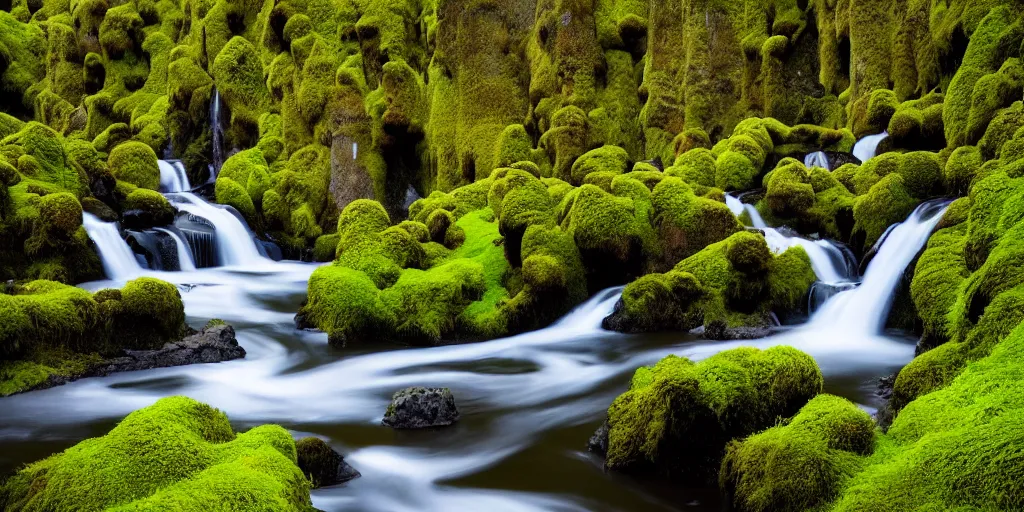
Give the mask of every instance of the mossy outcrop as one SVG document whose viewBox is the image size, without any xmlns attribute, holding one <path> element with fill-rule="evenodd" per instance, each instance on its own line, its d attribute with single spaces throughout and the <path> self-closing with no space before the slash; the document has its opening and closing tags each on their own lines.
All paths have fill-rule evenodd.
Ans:
<svg viewBox="0 0 1024 512">
<path fill-rule="evenodd" d="M 713 478 L 730 439 L 745 436 L 774 424 L 778 418 L 791 416 L 821 391 L 822 375 L 811 357 L 787 346 L 763 350 L 742 348 L 724 351 L 696 364 L 685 358 L 670 355 L 653 366 L 638 369 L 632 379 L 629 390 L 617 398 L 608 410 L 608 438 L 606 466 L 612 469 L 634 472 L 652 471 L 673 478 Z"/>
<path fill-rule="evenodd" d="M 671 271 L 663 274 L 648 274 L 627 285 L 614 314 L 604 321 L 606 327 L 629 332 L 668 330 L 690 330 L 699 326 L 732 328 L 743 327 L 762 327 L 770 324 L 769 315 L 774 311 L 781 313 L 799 311 L 810 287 L 816 280 L 807 255 L 801 248 L 792 248 L 779 255 L 772 255 L 762 235 L 745 231 L 733 235 L 724 241 L 713 244 L 677 264 Z"/>
<path fill-rule="evenodd" d="M 57 511 L 87 509 L 148 510 L 157 509 L 208 510 L 211 503 L 224 503 L 251 509 L 312 511 L 309 495 L 310 483 L 296 464 L 296 445 L 289 433 L 277 425 L 264 425 L 236 435 L 223 412 L 185 397 L 162 398 L 151 406 L 131 413 L 106 435 L 86 440 L 64 451 L 20 469 L 0 487 L 0 508 L 7 510 L 52 510 Z"/>
<path fill-rule="evenodd" d="M 100 290 L 94 294 L 78 288 L 51 281 L 35 281 L 15 287 L 8 293 L 0 294 L 0 314 L 4 320 L 0 333 L 0 395 L 6 395 L 33 388 L 48 380 L 77 375 L 106 356 L 119 355 L 125 349 L 156 349 L 169 342 L 180 340 L 186 332 L 184 311 L 180 294 L 174 285 L 151 278 L 140 278 L 129 282 L 121 289 Z"/>
</svg>

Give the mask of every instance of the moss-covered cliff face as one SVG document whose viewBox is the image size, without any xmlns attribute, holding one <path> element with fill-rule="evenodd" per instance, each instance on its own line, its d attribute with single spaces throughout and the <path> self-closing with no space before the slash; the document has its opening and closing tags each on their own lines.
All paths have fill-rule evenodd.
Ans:
<svg viewBox="0 0 1024 512">
<path fill-rule="evenodd" d="M 293 249 L 312 248 L 319 235 L 334 233 L 339 213 L 355 198 L 378 199 L 395 219 L 404 215 L 410 188 L 423 196 L 468 185 L 516 162 L 534 162 L 542 176 L 580 184 L 574 169 L 578 158 L 594 148 L 615 147 L 630 161 L 655 160 L 668 167 L 682 154 L 726 140 L 746 117 L 771 117 L 787 125 L 811 124 L 861 135 L 892 128 L 894 143 L 922 144 L 916 134 L 960 144 L 978 142 L 988 122 L 1022 80 L 1012 40 L 1019 36 L 1012 2 L 1006 0 L 927 2 L 742 1 L 684 0 L 651 3 L 632 1 L 351 0 L 152 2 L 37 2 L 17 0 L 1 16 L 3 111 L 23 120 L 39 120 L 69 140 L 88 142 L 103 154 L 129 139 L 183 159 L 195 184 L 206 178 L 215 152 L 249 152 L 218 180 L 217 199 L 238 208 L 252 223 Z M 743 139 L 716 153 L 715 187 L 749 188 L 775 157 L 836 145 L 844 136 L 775 140 L 776 147 L 746 153 Z M 220 97 L 220 126 L 211 124 L 211 102 Z M 950 108 L 938 107 L 945 93 Z"/>
</svg>

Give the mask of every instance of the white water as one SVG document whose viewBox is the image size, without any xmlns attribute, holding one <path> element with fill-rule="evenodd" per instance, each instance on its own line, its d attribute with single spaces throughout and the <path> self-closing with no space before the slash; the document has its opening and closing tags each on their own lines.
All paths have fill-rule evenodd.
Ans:
<svg viewBox="0 0 1024 512">
<path fill-rule="evenodd" d="M 827 170 L 831 170 L 828 159 L 825 153 L 821 151 L 806 154 L 804 161 L 804 165 L 809 169 L 813 167 L 818 167 Z"/>
<path fill-rule="evenodd" d="M 824 282 L 833 283 L 848 280 L 852 277 L 844 256 L 841 250 L 831 243 L 825 240 L 811 240 L 800 237 L 786 236 L 774 228 L 768 226 L 752 204 L 743 204 L 737 197 L 726 195 L 726 204 L 737 217 L 746 211 L 751 220 L 751 227 L 764 231 L 766 242 L 774 254 L 781 254 L 791 247 L 799 246 L 804 249 L 811 261 L 812 267 L 818 279 Z"/>
<path fill-rule="evenodd" d="M 168 199 L 180 210 L 188 212 L 210 221 L 214 226 L 220 260 L 221 265 L 228 266 L 251 265 L 262 265 L 271 261 L 261 256 L 255 242 L 255 237 L 241 220 L 222 206 L 210 204 L 192 193 L 167 194 Z"/>
<path fill-rule="evenodd" d="M 159 160 L 158 164 L 160 171 L 160 191 L 164 193 L 173 193 L 188 192 L 191 188 L 186 171 L 182 163 L 177 160 Z"/>
<path fill-rule="evenodd" d="M 854 156 L 863 162 L 866 162 L 875 156 L 877 151 L 877 147 L 881 141 L 888 137 L 888 132 L 882 132 L 882 133 L 865 137 L 856 142 L 852 152 Z"/>
<path fill-rule="evenodd" d="M 212 162 L 210 168 L 210 174 L 209 183 L 215 182 L 217 176 L 223 164 L 223 137 L 220 118 L 220 97 L 218 88 L 214 87 L 210 107 L 210 118 L 212 137 Z"/>
<path fill-rule="evenodd" d="M 125 280 L 133 278 L 142 272 L 142 268 L 135 257 L 134 253 L 120 235 L 116 223 L 104 222 L 94 215 L 86 212 L 83 216 L 83 223 L 88 235 L 96 245 L 105 273 L 109 279 L 118 280 Z"/>
<path fill-rule="evenodd" d="M 188 247 L 186 242 L 174 232 L 163 228 L 155 228 L 156 230 L 164 233 L 170 236 L 176 245 L 176 250 L 180 269 L 178 270 L 187 272 L 197 270 L 193 260 L 191 252 Z"/>
<path fill-rule="evenodd" d="M 891 306 L 893 293 L 905 270 L 927 241 L 931 233 L 945 212 L 946 206 L 937 209 L 935 203 L 930 202 L 921 205 L 902 223 L 893 229 L 866 270 L 864 278 L 859 287 L 841 293 L 828 300 L 811 320 L 809 328 L 833 329 L 850 334 L 870 335 L 881 333 Z"/>
</svg>

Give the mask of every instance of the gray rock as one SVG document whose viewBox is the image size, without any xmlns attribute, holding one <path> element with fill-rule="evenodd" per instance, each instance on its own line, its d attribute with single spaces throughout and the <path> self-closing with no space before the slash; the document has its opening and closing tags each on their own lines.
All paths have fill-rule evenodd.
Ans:
<svg viewBox="0 0 1024 512">
<path fill-rule="evenodd" d="M 602 456 L 606 456 L 608 448 L 609 438 L 609 432 L 610 428 L 607 420 L 605 420 L 596 430 L 589 440 L 588 443 L 588 448 L 590 451 Z"/>
<path fill-rule="evenodd" d="M 450 425 L 459 420 L 459 413 L 453 396 L 449 388 L 434 388 L 412 387 L 395 393 L 384 417 L 382 423 L 393 428 L 406 429 L 426 428 Z"/>
<path fill-rule="evenodd" d="M 202 363 L 210 363 L 226 361 L 245 357 L 245 350 L 238 345 L 233 327 L 223 323 L 212 323 L 200 331 L 187 336 L 180 341 L 167 343 L 162 348 L 155 350 L 125 350 L 125 355 L 106 359 L 87 368 L 79 373 L 66 376 L 51 375 L 49 379 L 33 387 L 19 391 L 24 392 L 58 386 L 83 378 L 106 376 L 117 372 L 134 371 Z"/>
<path fill-rule="evenodd" d="M 313 437 L 307 437 L 296 442 L 297 458 L 297 463 L 300 469 L 310 480 L 314 488 L 326 487 L 346 482 L 362 475 L 344 460 L 344 457 L 323 440 Z"/>
</svg>

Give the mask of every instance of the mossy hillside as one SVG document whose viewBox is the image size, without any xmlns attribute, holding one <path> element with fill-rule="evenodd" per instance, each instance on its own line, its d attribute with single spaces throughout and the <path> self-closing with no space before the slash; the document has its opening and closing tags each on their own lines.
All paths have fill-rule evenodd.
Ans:
<svg viewBox="0 0 1024 512">
<path fill-rule="evenodd" d="M 629 331 L 687 330 L 703 325 L 707 326 L 716 324 L 728 327 L 767 326 L 769 314 L 774 311 L 781 313 L 799 311 L 810 287 L 816 279 L 807 256 L 802 249 L 792 248 L 780 255 L 772 255 L 762 235 L 753 232 L 743 231 L 715 244 L 680 262 L 669 272 L 662 274 L 649 274 L 627 285 L 623 292 L 621 306 L 613 317 L 618 329 Z"/>
<path fill-rule="evenodd" d="M 813 398 L 793 417 L 778 425 L 740 440 L 729 442 L 719 476 L 720 486 L 730 499 L 736 510 L 751 512 L 820 510 L 834 499 L 850 480 L 865 464 L 864 457 L 874 451 L 876 425 L 871 417 L 848 400 L 831 395 L 822 394 Z"/>
<path fill-rule="evenodd" d="M 250 508 L 311 511 L 309 483 L 297 466 L 295 443 L 288 432 L 275 425 L 260 426 L 236 435 L 223 412 L 185 397 L 170 397 L 130 414 L 106 435 L 86 440 L 62 452 L 27 466 L 9 478 L 0 489 L 0 504 L 6 510 L 75 510 L 79 509 L 144 510 L 171 508 L 178 510 L 208 510 L 210 503 L 244 503 Z"/>
<path fill-rule="evenodd" d="M 90 362 L 95 362 L 102 355 L 115 355 L 126 349 L 153 349 L 181 338 L 184 333 L 184 311 L 179 292 L 173 285 L 149 277 L 128 282 L 122 289 L 102 290 L 93 294 L 78 288 L 51 281 L 34 281 L 14 288 L 14 294 L 0 294 L 0 350 L 4 360 L 0 365 L 4 395 L 30 388 L 54 376 L 71 375 Z"/>
<path fill-rule="evenodd" d="M 653 471 L 672 478 L 694 477 L 713 478 L 730 439 L 745 436 L 774 424 L 778 417 L 789 417 L 820 392 L 822 381 L 820 371 L 809 356 L 789 347 L 776 347 L 762 351 L 751 347 L 724 351 L 698 363 L 670 355 L 653 366 L 638 369 L 632 379 L 629 390 L 615 399 L 608 411 L 609 435 L 606 465 L 610 468 L 627 471 Z"/>
<path fill-rule="evenodd" d="M 880 437 L 874 454 L 866 460 L 865 468 L 851 479 L 831 509 L 836 511 L 859 510 L 901 510 L 911 507 L 940 510 L 965 509 L 1011 509 L 1024 507 L 1012 476 L 1021 471 L 1021 462 L 1015 447 L 1020 444 L 1020 431 L 1016 426 L 1021 409 L 1021 364 L 1018 355 L 1023 348 L 1024 330 L 1019 326 L 998 342 L 989 355 L 969 364 L 942 389 L 917 398 L 901 411 L 886 434 Z M 910 474 L 917 475 L 912 481 L 903 477 Z"/>
</svg>

